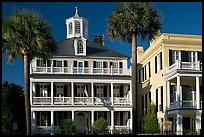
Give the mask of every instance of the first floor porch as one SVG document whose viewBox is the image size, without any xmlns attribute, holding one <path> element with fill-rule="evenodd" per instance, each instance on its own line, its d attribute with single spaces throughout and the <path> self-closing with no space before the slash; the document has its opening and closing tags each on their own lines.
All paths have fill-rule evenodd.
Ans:
<svg viewBox="0 0 204 137">
<path fill-rule="evenodd" d="M 101 118 L 103 118 L 107 120 L 108 124 L 108 129 L 107 134 L 127 134 L 131 133 L 132 129 L 132 112 L 130 111 L 32 111 L 31 119 L 32 119 L 31 125 L 32 131 L 32 135 L 41 134 L 46 134 L 55 135 L 60 134 L 60 127 L 59 129 L 60 124 L 63 119 L 72 119 L 76 126 L 76 130 L 77 128 L 76 134 L 92 134 L 92 127 L 95 121 Z"/>
</svg>

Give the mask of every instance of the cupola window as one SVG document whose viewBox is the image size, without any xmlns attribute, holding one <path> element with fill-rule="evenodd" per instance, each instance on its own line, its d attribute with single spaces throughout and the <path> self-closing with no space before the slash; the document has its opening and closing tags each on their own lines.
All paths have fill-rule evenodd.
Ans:
<svg viewBox="0 0 204 137">
<path fill-rule="evenodd" d="M 69 23 L 69 34 L 72 34 L 72 23 Z"/>
<path fill-rule="evenodd" d="M 75 24 L 75 33 L 80 33 L 80 22 L 76 21 Z"/>
<path fill-rule="evenodd" d="M 78 43 L 78 54 L 81 53 L 83 53 L 83 44 L 82 40 L 79 40 Z"/>
</svg>

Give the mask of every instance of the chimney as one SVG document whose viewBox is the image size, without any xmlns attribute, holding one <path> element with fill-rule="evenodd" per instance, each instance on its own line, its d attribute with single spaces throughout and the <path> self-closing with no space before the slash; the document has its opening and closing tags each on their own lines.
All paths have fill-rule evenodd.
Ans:
<svg viewBox="0 0 204 137">
<path fill-rule="evenodd" d="M 104 35 L 95 35 L 94 38 L 94 43 L 97 43 L 103 46 L 104 46 Z"/>
</svg>

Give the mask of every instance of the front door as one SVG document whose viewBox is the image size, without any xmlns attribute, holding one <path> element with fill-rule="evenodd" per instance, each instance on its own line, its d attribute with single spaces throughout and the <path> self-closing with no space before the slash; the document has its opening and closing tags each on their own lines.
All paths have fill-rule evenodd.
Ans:
<svg viewBox="0 0 204 137">
<path fill-rule="evenodd" d="M 80 134 L 84 134 L 85 132 L 85 127 L 86 129 L 85 124 L 85 115 L 84 114 L 80 112 L 79 114 L 78 112 L 76 119 L 76 123 L 77 133 Z"/>
</svg>

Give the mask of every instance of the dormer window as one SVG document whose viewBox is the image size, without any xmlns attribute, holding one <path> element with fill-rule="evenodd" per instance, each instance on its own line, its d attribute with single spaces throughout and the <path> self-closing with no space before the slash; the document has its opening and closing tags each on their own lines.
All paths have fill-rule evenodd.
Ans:
<svg viewBox="0 0 204 137">
<path fill-rule="evenodd" d="M 77 50 L 78 50 L 78 54 L 83 53 L 83 44 L 82 40 L 80 40 L 78 41 Z"/>
<path fill-rule="evenodd" d="M 80 33 L 80 23 L 81 22 L 77 21 L 75 23 L 75 33 Z"/>
<path fill-rule="evenodd" d="M 72 34 L 72 23 L 69 23 L 69 34 Z"/>
</svg>

